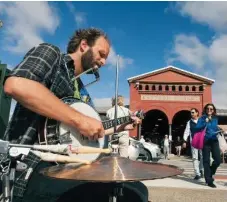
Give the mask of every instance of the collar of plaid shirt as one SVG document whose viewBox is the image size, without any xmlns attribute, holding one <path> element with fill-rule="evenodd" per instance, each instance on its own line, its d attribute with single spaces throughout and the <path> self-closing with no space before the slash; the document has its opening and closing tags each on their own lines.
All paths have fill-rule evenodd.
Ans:
<svg viewBox="0 0 227 202">
<path fill-rule="evenodd" d="M 74 81 L 74 97 L 81 100 L 86 103 L 89 104 L 89 105 L 94 107 L 94 105 L 89 94 L 82 81 L 80 80 L 82 79 L 79 79 Z M 75 70 L 74 63 L 73 59 L 68 55 L 66 55 L 65 54 L 64 59 L 66 63 L 66 66 L 70 69 L 68 70 L 74 73 Z"/>
</svg>

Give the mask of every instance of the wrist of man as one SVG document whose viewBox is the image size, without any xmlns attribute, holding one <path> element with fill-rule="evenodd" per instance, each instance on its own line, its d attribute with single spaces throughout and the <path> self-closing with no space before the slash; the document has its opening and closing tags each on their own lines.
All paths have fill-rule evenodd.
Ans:
<svg viewBox="0 0 227 202">
<path fill-rule="evenodd" d="M 73 127 L 78 127 L 82 124 L 81 123 L 85 122 L 86 116 L 82 114 L 81 113 L 74 110 L 73 109 L 73 113 L 70 114 L 67 121 L 68 124 Z"/>
</svg>

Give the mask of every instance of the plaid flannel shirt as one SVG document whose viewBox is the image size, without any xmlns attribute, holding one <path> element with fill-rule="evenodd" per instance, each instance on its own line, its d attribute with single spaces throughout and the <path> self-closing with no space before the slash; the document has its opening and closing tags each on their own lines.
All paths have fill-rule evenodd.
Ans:
<svg viewBox="0 0 227 202">
<path fill-rule="evenodd" d="M 70 96 L 74 96 L 75 88 L 75 84 L 73 80 L 74 76 L 74 64 L 72 58 L 68 55 L 61 53 L 59 48 L 50 44 L 44 43 L 38 46 L 31 49 L 25 56 L 23 60 L 11 73 L 8 77 L 14 76 L 18 77 L 22 77 L 28 79 L 36 81 L 42 84 L 52 91 L 59 99 Z M 21 144 L 34 144 L 38 139 L 38 126 L 40 119 L 44 118 L 37 114 L 22 106 L 21 104 L 17 103 L 15 110 L 6 130 L 4 137 L 8 141 Z M 78 86 L 80 94 L 90 98 L 89 94 L 84 87 L 82 82 L 79 78 L 78 82 Z M 91 100 L 89 104 L 92 104 Z"/>
</svg>

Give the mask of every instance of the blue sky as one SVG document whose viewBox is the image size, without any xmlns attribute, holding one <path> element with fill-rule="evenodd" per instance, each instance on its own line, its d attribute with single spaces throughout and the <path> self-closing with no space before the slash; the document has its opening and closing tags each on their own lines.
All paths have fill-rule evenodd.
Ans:
<svg viewBox="0 0 227 202">
<path fill-rule="evenodd" d="M 93 26 L 98 27 L 106 31 L 110 38 L 112 43 L 112 49 L 108 60 L 108 64 L 100 71 L 101 78 L 100 82 L 88 88 L 88 89 L 97 106 L 109 103 L 110 99 L 114 94 L 115 72 L 116 54 L 121 55 L 121 65 L 119 77 L 119 93 L 129 98 L 129 89 L 127 78 L 151 71 L 169 65 L 173 65 L 183 69 L 191 71 L 216 80 L 213 90 L 214 102 L 221 107 L 227 107 L 226 97 L 227 93 L 225 89 L 220 87 L 226 86 L 227 82 L 225 78 L 227 71 L 226 67 L 227 63 L 226 59 L 227 49 L 227 2 L 184 2 L 180 3 L 172 2 L 22 2 L 10 3 L 0 2 L 0 17 L 4 22 L 4 26 L 0 31 L 0 58 L 3 63 L 7 63 L 11 69 L 20 61 L 27 50 L 34 45 L 44 41 L 57 45 L 64 51 L 69 38 L 76 29 Z"/>
</svg>

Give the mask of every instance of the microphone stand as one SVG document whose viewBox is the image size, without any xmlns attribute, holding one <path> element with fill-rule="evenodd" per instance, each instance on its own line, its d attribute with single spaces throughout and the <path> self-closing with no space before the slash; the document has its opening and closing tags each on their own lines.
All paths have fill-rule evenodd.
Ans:
<svg viewBox="0 0 227 202">
<path fill-rule="evenodd" d="M 24 156 L 28 155 L 29 151 L 34 147 L 32 145 L 12 144 L 7 141 L 0 140 L 0 175 L 2 183 L 2 194 L 0 200 L 0 201 L 7 202 L 12 202 L 13 200 L 13 195 L 15 176 L 17 170 L 18 170 L 22 171 L 27 169 L 27 165 L 24 163 L 20 161 L 23 157 Z"/>
<path fill-rule="evenodd" d="M 117 131 L 117 118 L 118 100 L 118 89 L 119 71 L 119 54 L 117 57 L 116 71 L 116 75 L 115 92 L 115 108 L 114 125 L 114 133 L 112 136 L 112 140 L 113 144 L 111 145 L 112 149 L 112 155 L 116 157 L 119 157 L 119 151 L 118 153 L 119 148 L 118 143 L 119 143 L 119 139 L 118 135 L 116 131 Z M 123 192 L 124 184 L 122 183 L 114 182 L 116 183 L 112 183 L 112 190 L 110 194 L 109 195 L 109 202 L 117 202 L 119 197 L 123 196 Z"/>
<path fill-rule="evenodd" d="M 116 69 L 116 73 L 115 90 L 115 106 L 114 123 L 114 134 L 112 136 L 112 154 L 115 155 L 119 155 L 118 152 L 118 145 L 119 139 L 118 135 L 116 131 L 117 131 L 117 116 L 118 112 L 117 114 L 118 106 L 118 88 L 119 72 L 119 55 L 117 55 Z"/>
</svg>

